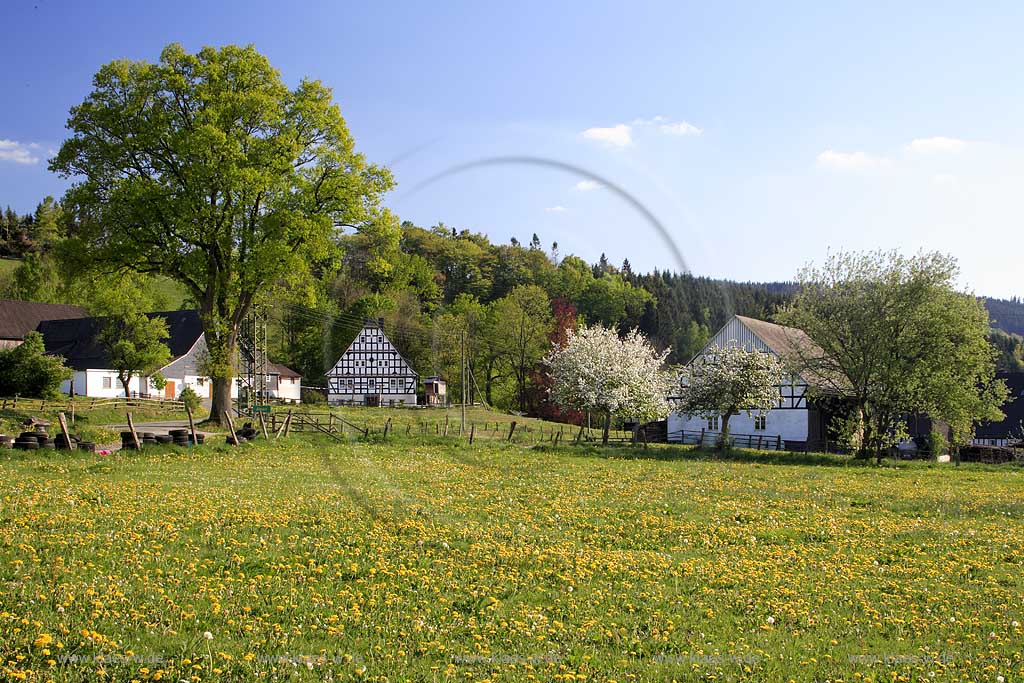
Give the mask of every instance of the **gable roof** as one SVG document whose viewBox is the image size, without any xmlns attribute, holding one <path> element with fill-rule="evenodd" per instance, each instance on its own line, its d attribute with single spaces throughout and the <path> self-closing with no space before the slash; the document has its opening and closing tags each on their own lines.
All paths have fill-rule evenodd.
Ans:
<svg viewBox="0 0 1024 683">
<path fill-rule="evenodd" d="M 104 325 L 110 319 L 105 317 L 84 317 L 79 319 L 47 320 L 38 324 L 38 331 L 43 335 L 46 354 L 63 356 L 67 366 L 75 370 L 110 369 L 109 356 L 97 338 Z M 172 360 L 188 353 L 203 333 L 202 325 L 197 310 L 157 312 L 147 314 L 149 318 L 162 317 L 166 320 L 169 336 L 164 341 L 170 351 Z"/>
<path fill-rule="evenodd" d="M 360 335 L 369 330 L 375 330 L 374 334 L 381 334 L 407 368 L 410 374 L 418 378 L 419 374 L 413 366 L 385 332 L 383 318 L 380 318 L 376 320 L 368 318 L 341 355 L 338 360 L 328 371 L 324 373 L 324 377 L 334 376 L 337 368 L 342 359 L 353 350 L 354 345 L 359 341 Z"/>
<path fill-rule="evenodd" d="M 51 304 L 13 300 L 0 300 L 0 339 L 11 340 L 22 340 L 28 332 L 35 331 L 42 321 L 84 318 L 89 314 L 83 307 L 60 304 Z"/>
<path fill-rule="evenodd" d="M 270 374 L 276 374 L 282 377 L 288 378 L 289 377 L 300 378 L 301 374 L 291 369 L 284 365 L 270 361 L 268 361 L 268 370 Z"/>
<path fill-rule="evenodd" d="M 835 376 L 835 372 L 813 365 L 819 365 L 826 357 L 825 351 L 802 330 L 745 316 L 735 315 L 735 319 L 748 330 L 771 352 L 779 359 L 788 370 L 798 375 L 807 384 L 816 388 L 837 391 L 850 383 L 843 375 Z"/>
</svg>

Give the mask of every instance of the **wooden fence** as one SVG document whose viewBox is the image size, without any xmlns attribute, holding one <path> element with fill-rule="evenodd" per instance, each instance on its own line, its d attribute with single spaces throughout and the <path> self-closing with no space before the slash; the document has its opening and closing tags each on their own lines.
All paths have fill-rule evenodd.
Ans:
<svg viewBox="0 0 1024 683">
<path fill-rule="evenodd" d="M 344 439 L 374 436 L 386 437 L 398 435 L 413 436 L 461 437 L 473 441 L 480 439 L 521 443 L 599 443 L 602 438 L 601 430 L 581 428 L 573 425 L 553 424 L 526 424 L 516 421 L 467 421 L 464 432 L 459 421 L 448 418 L 441 420 L 402 421 L 396 425 L 391 418 L 380 424 L 357 423 L 330 412 L 276 411 L 264 416 L 268 429 L 275 433 L 281 432 L 290 418 L 289 432 L 317 432 Z M 609 436 L 609 442 L 622 443 L 634 441 L 633 433 L 614 429 Z M 245 421 L 251 421 L 258 427 L 258 418 L 244 417 Z"/>
<path fill-rule="evenodd" d="M 730 433 L 729 438 L 730 447 L 734 447 L 764 450 L 784 450 L 785 442 L 780 435 L 771 436 L 767 435 L 735 434 Z M 710 447 L 716 446 L 721 438 L 721 434 L 717 432 L 679 430 L 668 434 L 669 442 Z"/>
<path fill-rule="evenodd" d="M 60 411 L 68 413 L 99 408 L 108 408 L 126 410 L 143 408 L 172 411 L 185 411 L 185 405 L 182 401 L 173 399 L 136 397 L 130 398 L 121 397 L 111 398 L 83 397 L 51 399 L 41 399 L 14 397 L 0 399 L 0 410 L 48 411 Z"/>
</svg>

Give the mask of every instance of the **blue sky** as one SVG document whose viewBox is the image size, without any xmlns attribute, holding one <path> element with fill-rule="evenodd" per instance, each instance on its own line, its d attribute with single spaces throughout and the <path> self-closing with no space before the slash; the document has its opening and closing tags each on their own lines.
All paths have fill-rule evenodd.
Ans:
<svg viewBox="0 0 1024 683">
<path fill-rule="evenodd" d="M 938 249 L 959 256 L 965 287 L 993 296 L 1024 295 L 1020 269 L 1024 189 L 1024 4 L 986 2 L 984 9 L 934 3 L 600 3 L 473 3 L 67 2 L 7 0 L 0 6 L 0 93 L 0 203 L 29 212 L 44 194 L 60 195 L 66 184 L 46 170 L 45 158 L 62 141 L 68 108 L 82 100 L 99 65 L 116 58 L 156 60 L 163 45 L 176 41 L 193 50 L 207 44 L 254 43 L 292 84 L 309 75 L 331 86 L 360 148 L 372 161 L 391 165 L 399 185 L 386 201 L 403 219 L 481 231 L 500 241 L 537 235 L 593 262 L 605 251 L 616 264 L 627 256 L 636 269 L 680 269 L 664 242 L 636 208 L 606 187 L 582 184 L 589 177 L 537 165 L 497 163 L 448 174 L 464 164 L 513 156 L 558 161 L 607 179 L 643 204 L 665 227 L 694 273 L 744 280 L 790 280 L 803 263 L 822 260 L 830 249 Z"/>
</svg>

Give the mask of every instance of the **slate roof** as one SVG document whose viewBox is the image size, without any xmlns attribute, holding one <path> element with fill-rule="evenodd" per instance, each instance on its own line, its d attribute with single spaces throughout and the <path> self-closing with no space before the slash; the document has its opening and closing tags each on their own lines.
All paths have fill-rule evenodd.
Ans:
<svg viewBox="0 0 1024 683">
<path fill-rule="evenodd" d="M 110 363 L 106 352 L 96 339 L 108 318 L 96 317 L 84 317 L 79 319 L 56 320 L 44 320 L 38 324 L 38 330 L 43 336 L 47 354 L 64 356 L 66 365 L 74 370 L 109 369 Z M 158 312 L 146 314 L 151 318 L 162 317 L 167 321 L 169 337 L 163 341 L 169 348 L 172 360 L 187 353 L 203 333 L 202 325 L 197 310 Z"/>
<path fill-rule="evenodd" d="M 88 315 L 87 311 L 81 307 L 61 304 L 51 304 L 11 300 L 0 300 L 0 339 L 9 340 L 22 340 L 28 332 L 35 331 L 42 321 L 84 318 Z"/>
</svg>

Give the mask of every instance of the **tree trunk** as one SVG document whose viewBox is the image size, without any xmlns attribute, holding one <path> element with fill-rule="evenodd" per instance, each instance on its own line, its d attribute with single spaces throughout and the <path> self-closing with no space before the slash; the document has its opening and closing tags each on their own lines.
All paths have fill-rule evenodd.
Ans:
<svg viewBox="0 0 1024 683">
<path fill-rule="evenodd" d="M 122 384 L 124 390 L 125 398 L 130 398 L 130 384 L 131 374 L 126 377 L 122 375 L 119 375 L 119 379 Z"/>
<path fill-rule="evenodd" d="M 231 392 L 232 378 L 211 378 L 212 386 L 212 405 L 209 420 L 217 424 L 225 424 L 224 412 L 232 410 Z"/>
<path fill-rule="evenodd" d="M 212 383 L 212 402 L 209 421 L 222 426 L 226 426 L 225 412 L 232 410 L 231 388 L 235 373 L 235 364 L 237 349 L 237 330 L 228 329 L 221 332 L 220 336 L 216 337 L 206 331 L 206 342 L 209 360 L 208 372 Z"/>
<path fill-rule="evenodd" d="M 605 420 L 602 437 L 602 444 L 607 445 L 609 440 L 609 436 L 611 417 L 610 412 L 605 412 Z"/>
<path fill-rule="evenodd" d="M 729 421 L 733 413 L 731 410 L 725 412 L 722 417 L 722 428 L 720 437 L 719 448 L 720 451 L 724 451 L 729 450 L 729 443 L 728 439 L 729 435 Z"/>
</svg>

